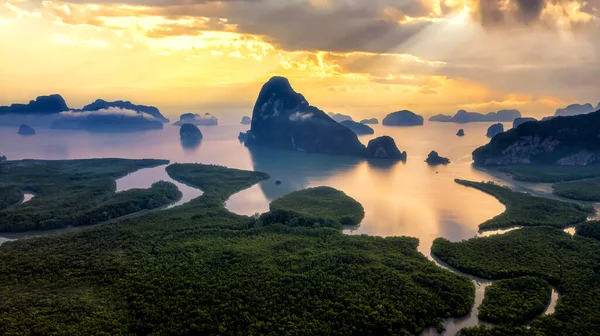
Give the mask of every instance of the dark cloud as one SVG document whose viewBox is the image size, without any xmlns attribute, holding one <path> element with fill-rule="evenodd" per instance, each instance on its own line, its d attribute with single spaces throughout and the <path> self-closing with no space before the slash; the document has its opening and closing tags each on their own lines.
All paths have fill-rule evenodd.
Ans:
<svg viewBox="0 0 600 336">
<path fill-rule="evenodd" d="M 545 8 L 550 5 L 555 6 L 560 6 L 560 9 L 567 19 L 573 19 L 568 11 L 571 5 L 577 4 L 581 6 L 580 11 L 590 15 L 597 15 L 600 4 L 600 0 L 507 0 L 473 0 L 473 6 L 477 9 L 474 14 L 476 18 L 480 21 L 482 25 L 488 27 L 509 24 L 523 24 L 528 25 L 542 21 L 542 15 Z M 552 22 L 553 18 L 549 18 L 550 22 L 545 22 L 546 25 L 554 25 L 558 22 Z"/>
<path fill-rule="evenodd" d="M 166 24 L 149 33 L 149 37 L 157 37 L 199 34 L 206 30 L 235 30 L 241 33 L 259 35 L 265 40 L 284 50 L 293 51 L 301 50 L 347 52 L 354 51 L 385 52 L 396 51 L 400 46 L 433 23 L 425 21 L 401 22 L 408 17 L 428 17 L 433 11 L 420 0 L 323 0 L 323 6 L 318 5 L 319 1 L 241 0 L 218 1 L 211 0 L 88 0 L 92 3 L 111 5 L 117 3 L 150 6 L 150 8 L 135 14 L 131 8 L 107 6 L 90 12 L 88 16 L 77 13 L 66 14 L 60 6 L 56 6 L 55 12 L 65 23 L 72 24 L 81 23 L 102 26 L 103 22 L 98 20 L 97 16 L 133 16 L 158 15 L 171 19 L 196 17 L 209 19 L 202 22 L 186 25 Z M 75 5 L 85 3 L 87 0 L 71 2 Z M 218 20 L 227 19 L 226 23 Z"/>
</svg>

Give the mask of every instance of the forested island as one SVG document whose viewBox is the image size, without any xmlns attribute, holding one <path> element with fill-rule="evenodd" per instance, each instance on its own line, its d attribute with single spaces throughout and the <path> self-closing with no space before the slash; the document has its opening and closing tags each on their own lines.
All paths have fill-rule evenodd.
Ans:
<svg viewBox="0 0 600 336">
<path fill-rule="evenodd" d="M 600 245 L 598 241 L 600 229 L 599 222 L 584 222 L 591 210 L 574 204 L 526 195 L 489 183 L 479 183 L 464 181 L 456 181 L 492 194 L 508 207 L 505 213 L 481 225 L 482 229 L 504 228 L 517 226 L 522 228 L 487 237 L 478 237 L 459 242 L 452 242 L 442 237 L 434 241 L 431 252 L 436 258 L 463 272 L 486 279 L 498 279 L 488 289 L 480 310 L 480 317 L 500 324 L 491 328 L 483 326 L 462 329 L 461 335 L 473 336 L 512 335 L 594 335 L 597 329 L 600 307 L 600 283 L 598 279 Z M 550 293 L 548 284 L 557 289 L 560 296 L 554 314 L 538 316 L 546 308 Z M 576 233 L 573 238 L 562 230 L 569 226 L 576 226 Z"/>
<path fill-rule="evenodd" d="M 293 195 L 291 201 L 282 200 L 273 204 L 273 211 L 291 211 L 297 215 L 274 222 L 259 218 L 236 215 L 224 209 L 224 202 L 229 196 L 266 178 L 266 174 L 198 164 L 173 164 L 166 168 L 172 178 L 202 189 L 204 194 L 189 203 L 170 209 L 70 233 L 8 242 L 0 246 L 0 281 L 6 290 L 0 291 L 0 324 L 6 333 L 21 333 L 33 330 L 42 334 L 151 334 L 267 334 L 277 329 L 284 333 L 346 335 L 350 333 L 369 334 L 418 334 L 429 326 L 441 327 L 442 318 L 465 315 L 470 311 L 474 296 L 474 285 L 466 278 L 440 268 L 417 251 L 418 240 L 407 237 L 344 236 L 341 229 L 317 225 L 303 214 L 309 213 L 312 218 L 331 218 L 345 223 L 345 217 L 360 221 L 362 206 L 334 189 L 316 189 Z M 91 181 L 98 179 L 109 181 L 129 170 L 163 162 L 149 161 L 102 159 L 95 162 L 67 161 L 52 163 L 77 171 Z M 315 208 L 312 199 L 320 199 L 319 204 L 354 204 L 355 211 L 330 213 L 329 206 Z M 17 173 L 10 173 L 4 182 L 11 181 L 20 188 L 26 184 Z M 36 175 L 34 164 L 28 173 Z M 300 227 L 296 223 L 312 223 Z M 38 165 L 38 172 L 46 170 Z"/>
</svg>

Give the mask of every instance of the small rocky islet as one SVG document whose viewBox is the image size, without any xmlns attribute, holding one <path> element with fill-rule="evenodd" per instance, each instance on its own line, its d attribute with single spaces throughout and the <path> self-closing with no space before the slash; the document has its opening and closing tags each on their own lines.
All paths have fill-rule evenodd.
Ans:
<svg viewBox="0 0 600 336">
<path fill-rule="evenodd" d="M 442 157 L 435 151 L 431 151 L 425 161 L 427 163 L 432 166 L 442 165 L 446 165 L 450 163 L 450 161 L 448 158 Z"/>
<path fill-rule="evenodd" d="M 398 160 L 403 161 L 407 161 L 407 153 L 399 150 L 395 143 L 394 139 L 388 136 L 382 136 L 369 141 L 367 148 L 367 155 L 369 158 Z"/>
<path fill-rule="evenodd" d="M 183 142 L 198 142 L 202 140 L 203 136 L 203 135 L 199 129 L 196 125 L 186 123 L 186 124 L 181 125 L 180 130 L 180 140 Z"/>
<path fill-rule="evenodd" d="M 388 126 L 420 126 L 424 124 L 424 118 L 421 116 L 411 111 L 407 110 L 403 110 L 401 111 L 393 112 L 387 115 L 383 120 L 381 125 Z"/>
<path fill-rule="evenodd" d="M 248 116 L 243 116 L 240 123 L 243 125 L 250 125 L 252 121 L 252 119 Z"/>
<path fill-rule="evenodd" d="M 21 125 L 19 128 L 17 133 L 20 135 L 24 136 L 28 136 L 35 135 L 36 133 L 35 129 L 27 125 Z"/>
<path fill-rule="evenodd" d="M 492 138 L 499 134 L 504 132 L 504 125 L 500 123 L 497 123 L 490 126 L 487 131 L 486 134 L 487 137 Z"/>
</svg>

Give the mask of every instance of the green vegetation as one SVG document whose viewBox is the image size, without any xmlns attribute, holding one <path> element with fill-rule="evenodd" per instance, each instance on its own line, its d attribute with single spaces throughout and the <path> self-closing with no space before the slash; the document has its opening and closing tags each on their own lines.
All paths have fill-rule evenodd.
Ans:
<svg viewBox="0 0 600 336">
<path fill-rule="evenodd" d="M 576 234 L 580 236 L 592 238 L 599 240 L 600 240 L 600 221 L 588 221 L 577 226 L 576 229 Z"/>
<path fill-rule="evenodd" d="M 6 334 L 49 334 L 90 335 L 113 334 L 204 335 L 212 334 L 321 335 L 399 335 L 418 334 L 426 327 L 439 325 L 444 317 L 467 315 L 474 300 L 474 286 L 470 280 L 438 267 L 417 251 L 418 239 L 404 237 L 347 236 L 340 229 L 297 227 L 275 224 L 249 228 L 250 218 L 227 212 L 222 203 L 233 194 L 265 178 L 265 174 L 204 165 L 178 165 L 167 168 L 171 176 L 203 189 L 203 195 L 182 206 L 73 233 L 4 243 L 0 249 L 0 329 Z"/>
<path fill-rule="evenodd" d="M 587 179 L 575 181 L 557 183 L 553 185 L 553 193 L 559 196 L 571 199 L 579 200 L 584 201 L 591 201 L 596 202 L 600 201 L 600 178 L 596 178 L 592 179 Z"/>
<path fill-rule="evenodd" d="M 274 201 L 270 205 L 270 210 L 274 210 L 291 211 L 306 216 L 329 219 L 342 225 L 358 225 L 364 217 L 364 210 L 361 204 L 340 191 L 330 187 L 315 187 L 294 192 Z"/>
<path fill-rule="evenodd" d="M 523 323 L 532 319 L 543 313 L 550 302 L 552 290 L 552 287 L 545 280 L 534 277 L 520 277 L 513 279 L 498 280 L 486 289 L 484 299 L 479 309 L 479 318 L 493 323 L 503 323 L 514 324 Z"/>
<path fill-rule="evenodd" d="M 152 184 L 151 188 L 147 189 L 133 189 L 120 192 L 106 201 L 88 210 L 82 212 L 73 218 L 72 226 L 91 225 L 141 211 L 153 209 L 171 204 L 181 199 L 182 194 L 174 184 L 169 182 L 159 181 Z"/>
<path fill-rule="evenodd" d="M 0 210 L 4 209 L 12 205 L 18 204 L 23 201 L 24 197 L 23 192 L 14 186 L 0 186 Z"/>
<path fill-rule="evenodd" d="M 232 169 L 217 165 L 189 164 L 171 164 L 166 169 L 169 175 L 174 179 L 197 187 L 204 191 L 204 193 L 211 197 L 217 197 L 223 201 L 227 200 L 229 196 L 241 190 L 249 187 L 265 179 L 269 178 L 268 174 L 260 172 L 254 172 Z"/>
<path fill-rule="evenodd" d="M 530 330 L 520 327 L 504 327 L 497 329 L 476 328 L 463 331 L 463 335 L 595 335 L 600 327 L 600 245 L 596 240 L 578 236 L 572 237 L 560 230 L 549 227 L 535 227 L 515 230 L 499 235 L 483 238 L 475 238 L 460 242 L 454 243 L 442 238 L 435 239 L 431 252 L 441 260 L 464 272 L 489 279 L 505 279 L 526 276 L 532 276 L 546 280 L 559 291 L 560 297 L 554 314 L 539 317 L 532 322 Z M 527 292 L 528 297 L 536 294 Z"/>
<path fill-rule="evenodd" d="M 497 170 L 508 174 L 516 180 L 520 181 L 538 183 L 548 183 L 568 181 L 600 177 L 600 165 L 577 166 L 561 165 L 543 165 L 533 164 L 531 165 L 514 165 L 497 167 Z"/>
<path fill-rule="evenodd" d="M 109 214 L 126 213 L 149 206 L 165 205 L 166 199 L 172 200 L 173 196 L 171 188 L 153 188 L 148 191 L 135 191 L 123 193 L 116 198 L 116 202 L 110 202 L 115 196 L 116 185 L 115 180 L 139 169 L 167 164 L 164 160 L 92 159 L 85 160 L 48 161 L 36 160 L 8 161 L 0 163 L 0 184 L 12 186 L 21 190 L 31 190 L 36 196 L 31 201 L 16 207 L 10 207 L 0 211 L 0 231 L 11 231 L 16 232 L 36 229 L 40 230 L 66 227 L 71 225 L 94 224 L 102 221 L 107 217 L 96 210 L 103 207 Z M 153 198 L 154 202 L 145 202 L 149 198 Z M 93 217 L 95 213 L 102 216 Z"/>
<path fill-rule="evenodd" d="M 589 215 L 594 212 L 593 208 L 584 206 L 578 204 L 532 196 L 528 194 L 513 191 L 509 188 L 498 185 L 492 182 L 474 182 L 456 179 L 455 181 L 459 184 L 477 189 L 493 196 L 506 206 L 505 212 L 479 225 L 480 230 L 487 230 L 500 229 L 523 226 L 538 226 L 545 225 L 560 228 L 568 227 L 582 222 L 586 220 Z"/>
</svg>

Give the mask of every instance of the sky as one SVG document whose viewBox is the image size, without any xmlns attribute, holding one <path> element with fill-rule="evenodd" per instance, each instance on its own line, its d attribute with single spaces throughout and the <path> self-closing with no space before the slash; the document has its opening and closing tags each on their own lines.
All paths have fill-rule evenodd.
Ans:
<svg viewBox="0 0 600 336">
<path fill-rule="evenodd" d="M 249 115 L 260 88 L 273 75 L 288 77 L 296 91 L 303 93 L 310 103 L 326 111 L 349 114 L 358 118 L 379 117 L 393 111 L 408 109 L 425 116 L 441 113 L 453 114 L 459 109 L 484 112 L 515 108 L 530 116 L 541 117 L 569 104 L 589 102 L 596 106 L 600 98 L 600 0 L 214 0 L 74 0 L 68 1 L 0 0 L 0 105 L 28 101 L 39 95 L 60 93 L 71 107 L 78 108 L 98 98 L 130 100 L 136 103 L 156 106 L 170 117 L 186 112 Z"/>
</svg>

